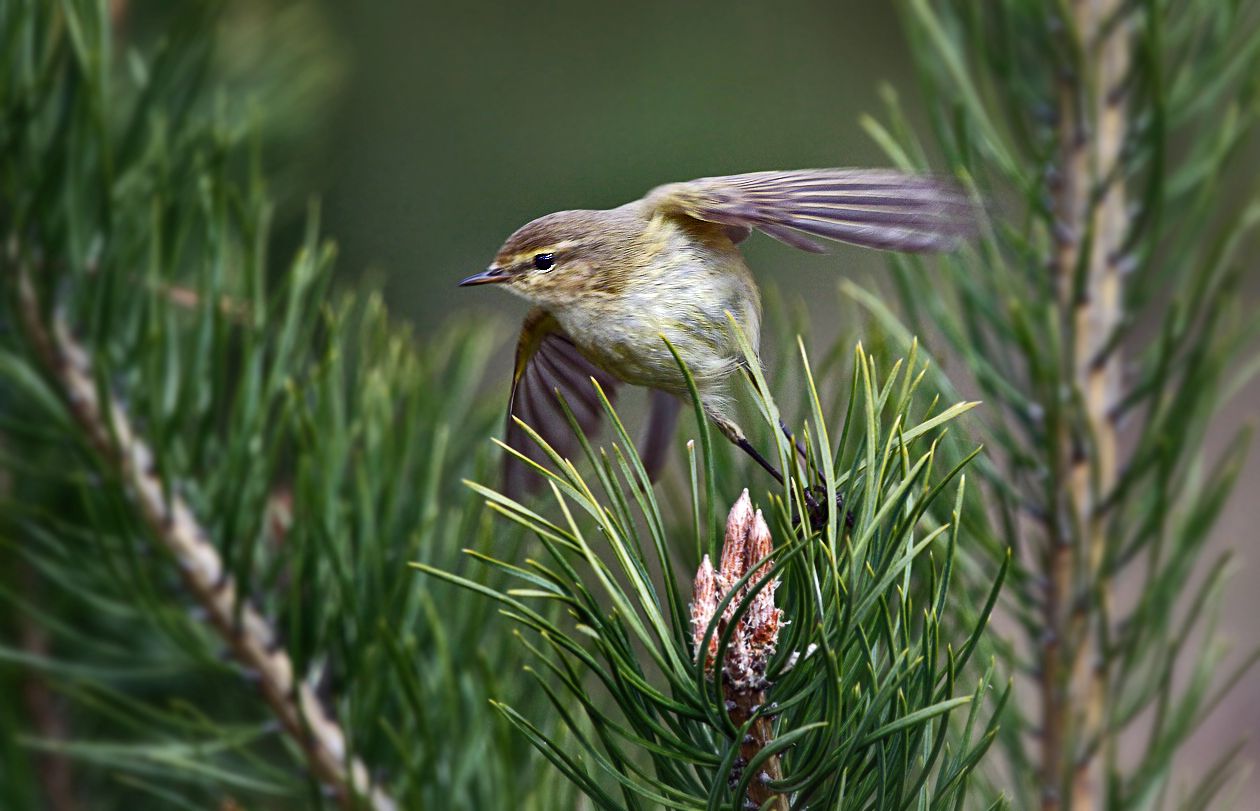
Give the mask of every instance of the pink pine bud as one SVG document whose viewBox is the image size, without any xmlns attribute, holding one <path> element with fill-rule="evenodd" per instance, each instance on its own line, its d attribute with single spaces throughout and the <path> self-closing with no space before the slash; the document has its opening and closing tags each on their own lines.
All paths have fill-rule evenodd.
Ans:
<svg viewBox="0 0 1260 811">
<path fill-rule="evenodd" d="M 720 597 L 716 574 L 708 555 L 705 555 L 697 572 L 693 588 L 693 600 L 691 604 L 691 622 L 694 648 L 698 660 L 708 626 L 716 611 Z M 717 650 L 720 627 L 710 640 L 706 656 L 706 669 L 711 669 Z"/>
<path fill-rule="evenodd" d="M 719 570 L 715 571 L 707 554 L 702 560 L 695 579 L 691 612 L 693 643 L 698 659 L 706 631 L 720 603 L 755 563 L 764 562 L 728 604 L 705 651 L 706 670 L 712 674 L 720 638 L 737 610 L 745 600 L 752 599 L 729 642 L 722 670 L 734 686 L 751 686 L 761 681 L 769 658 L 776 648 L 782 613 L 773 602 L 778 580 L 770 581 L 754 596 L 750 596 L 759 576 L 769 571 L 774 543 L 761 511 L 753 511 L 748 493 L 745 489 L 729 512 Z"/>
</svg>

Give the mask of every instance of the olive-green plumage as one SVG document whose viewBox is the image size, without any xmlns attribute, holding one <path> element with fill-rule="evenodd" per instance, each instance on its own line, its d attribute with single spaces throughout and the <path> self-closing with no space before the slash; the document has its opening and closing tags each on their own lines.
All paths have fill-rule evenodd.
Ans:
<svg viewBox="0 0 1260 811">
<path fill-rule="evenodd" d="M 601 411 L 589 379 L 594 377 L 611 397 L 618 382 L 644 386 L 655 391 L 644 456 L 653 474 L 662 462 L 685 381 L 662 336 L 681 354 L 694 378 L 706 412 L 729 439 L 759 458 L 729 414 L 730 382 L 744 361 L 729 324 L 732 317 L 757 350 L 761 312 L 759 292 L 737 246 L 754 228 L 804 251 L 823 249 L 813 236 L 882 249 L 920 252 L 949 250 L 973 230 L 973 207 L 951 182 L 881 170 L 809 170 L 792 172 L 764 172 L 704 179 L 658 187 L 640 200 L 609 210 L 557 212 L 530 222 L 508 238 L 487 270 L 462 281 L 464 285 L 498 283 L 535 304 L 519 339 L 507 438 L 508 445 L 538 462 L 543 459 L 512 417 L 528 424 L 564 455 L 577 446 L 555 397 L 562 396 L 586 431 L 596 428 Z M 519 460 L 508 459 L 508 491 L 527 489 L 532 475 Z"/>
</svg>

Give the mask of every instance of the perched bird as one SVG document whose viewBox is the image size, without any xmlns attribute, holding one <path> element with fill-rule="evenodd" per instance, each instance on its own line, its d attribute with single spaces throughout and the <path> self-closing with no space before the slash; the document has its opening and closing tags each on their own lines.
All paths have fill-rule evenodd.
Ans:
<svg viewBox="0 0 1260 811">
<path fill-rule="evenodd" d="M 508 446 L 539 462 L 546 459 L 513 418 L 528 424 L 563 456 L 571 455 L 578 445 L 556 397 L 563 397 L 585 433 L 598 427 L 602 411 L 590 379 L 596 380 L 611 399 L 621 383 L 651 388 L 651 410 L 641 456 L 653 478 L 662 465 L 687 383 L 663 338 L 673 345 L 693 375 L 705 413 L 726 436 L 782 482 L 781 474 L 751 445 L 731 414 L 731 382 L 746 363 L 730 327 L 733 318 L 756 351 L 759 344 L 760 294 L 738 248 L 754 228 L 799 250 L 824 251 L 816 237 L 878 249 L 917 252 L 952 250 L 974 230 L 974 209 L 965 194 L 949 180 L 885 170 L 825 169 L 760 172 L 702 179 L 656 187 L 643 198 L 612 209 L 563 211 L 537 218 L 510 235 L 486 270 L 463 280 L 460 285 L 498 284 L 535 304 L 526 317 L 517 347 L 506 436 Z M 515 495 L 542 482 L 524 463 L 508 455 L 504 489 Z"/>
</svg>

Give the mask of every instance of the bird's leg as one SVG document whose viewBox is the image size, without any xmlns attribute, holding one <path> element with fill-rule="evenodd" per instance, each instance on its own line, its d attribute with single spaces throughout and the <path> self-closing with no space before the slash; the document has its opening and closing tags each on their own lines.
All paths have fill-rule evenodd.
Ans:
<svg viewBox="0 0 1260 811">
<path fill-rule="evenodd" d="M 820 530 L 826 523 L 826 515 L 822 507 L 822 500 L 825 495 L 825 482 L 820 481 L 805 490 L 805 498 L 810 511 L 811 525 L 815 530 Z M 795 438 L 789 426 L 780 417 L 779 427 L 789 442 L 794 445 L 803 462 L 808 466 L 808 459 L 806 450 L 802 442 Z M 852 530 L 855 520 L 851 511 L 846 510 L 844 496 L 840 493 L 835 493 L 836 510 L 845 516 L 845 525 Z"/>
<path fill-rule="evenodd" d="M 746 453 L 775 479 L 781 486 L 785 484 L 785 479 L 782 473 L 759 452 L 748 440 L 740 427 L 733 421 L 706 408 L 709 412 L 709 416 L 726 438 Z"/>
<path fill-rule="evenodd" d="M 755 461 L 775 478 L 782 487 L 785 483 L 784 477 L 748 440 L 737 424 L 721 415 L 710 412 L 710 417 L 729 440 L 744 451 Z M 826 525 L 826 514 L 815 493 L 816 487 L 809 487 L 802 491 L 809 517 L 809 524 L 816 532 Z M 791 439 L 791 433 L 786 431 L 786 426 L 781 426 Z"/>
<path fill-rule="evenodd" d="M 782 418 L 779 418 L 779 427 L 789 443 L 793 444 L 803 463 L 808 463 L 808 455 L 803 442 L 795 438 L 789 426 L 784 422 Z"/>
<path fill-rule="evenodd" d="M 736 423 L 723 415 L 716 409 L 706 407 L 706 412 L 726 438 L 746 453 L 773 477 L 782 486 L 786 483 L 782 473 L 772 464 L 751 444 L 742 430 Z M 809 516 L 810 527 L 815 531 L 820 531 L 827 524 L 826 509 L 818 497 L 825 494 L 825 485 L 820 483 L 803 489 L 802 493 Z M 845 523 L 848 528 L 852 528 L 854 521 L 853 513 L 845 511 L 843 495 L 836 493 L 836 508 L 845 515 Z M 795 440 L 789 428 L 780 419 L 780 428 L 801 454 L 805 457 L 805 450 L 799 442 Z"/>
<path fill-rule="evenodd" d="M 767 460 L 762 455 L 746 438 L 740 438 L 734 443 L 744 451 L 776 480 L 780 486 L 785 485 L 785 480 L 783 474 Z"/>
<path fill-rule="evenodd" d="M 722 415 L 715 409 L 706 407 L 706 411 L 728 439 L 742 449 L 773 476 L 781 486 L 785 483 L 783 475 L 775 468 L 753 447 L 737 424 Z M 760 390 L 756 378 L 745 364 L 743 369 L 746 379 L 754 390 Z M 784 422 L 780 419 L 780 426 L 790 441 L 793 441 L 791 433 Z M 797 449 L 804 459 L 806 454 L 802 445 L 796 444 Z"/>
</svg>

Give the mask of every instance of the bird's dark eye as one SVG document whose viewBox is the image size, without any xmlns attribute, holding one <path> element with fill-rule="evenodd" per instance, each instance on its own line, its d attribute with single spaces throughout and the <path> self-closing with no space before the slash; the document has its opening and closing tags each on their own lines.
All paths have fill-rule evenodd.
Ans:
<svg viewBox="0 0 1260 811">
<path fill-rule="evenodd" d="M 554 254 L 548 253 L 541 253 L 534 256 L 533 263 L 536 269 L 544 271 L 550 270 L 554 266 L 555 262 Z"/>
</svg>

